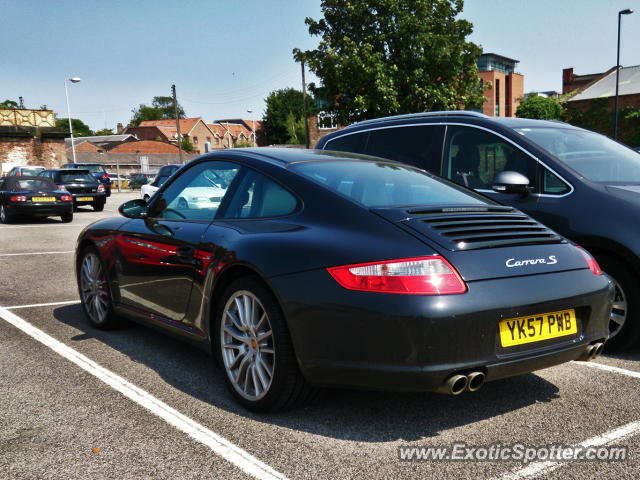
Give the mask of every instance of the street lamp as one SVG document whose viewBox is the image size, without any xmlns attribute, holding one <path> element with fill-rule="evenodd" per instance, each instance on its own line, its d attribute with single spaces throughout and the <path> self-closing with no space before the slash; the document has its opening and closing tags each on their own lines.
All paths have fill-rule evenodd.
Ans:
<svg viewBox="0 0 640 480">
<path fill-rule="evenodd" d="M 256 147 L 257 142 L 256 142 L 255 123 L 255 116 L 252 115 L 253 131 L 253 146 Z M 248 113 L 253 114 L 253 110 L 250 108 L 246 110 Z"/>
<path fill-rule="evenodd" d="M 621 15 L 628 15 L 634 12 L 632 9 L 626 9 L 618 12 L 618 32 L 617 51 L 616 74 L 616 83 L 615 106 L 615 117 L 614 136 L 614 140 L 617 140 L 618 130 L 618 115 L 619 93 L 619 81 L 620 59 L 620 43 L 621 21 Z"/>
<path fill-rule="evenodd" d="M 65 80 L 64 84 L 65 88 L 66 100 L 67 103 L 68 117 L 70 132 L 72 148 L 73 159 L 73 163 L 76 163 L 76 158 L 74 141 L 72 127 L 69 99 L 67 84 L 67 80 L 73 83 L 77 83 L 81 81 L 81 78 L 77 77 L 72 77 Z"/>
</svg>

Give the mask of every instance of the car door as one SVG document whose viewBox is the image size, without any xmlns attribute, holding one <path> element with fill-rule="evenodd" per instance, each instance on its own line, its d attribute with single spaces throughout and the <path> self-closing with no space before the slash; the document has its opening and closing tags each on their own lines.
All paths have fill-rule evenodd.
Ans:
<svg viewBox="0 0 640 480">
<path fill-rule="evenodd" d="M 237 164 L 223 161 L 210 161 L 196 164 L 175 178 L 152 199 L 146 219 L 132 219 L 120 229 L 116 239 L 118 253 L 116 266 L 121 306 L 150 315 L 156 320 L 168 322 L 181 322 L 185 316 L 194 278 L 202 275 L 208 254 L 201 249 L 201 242 L 204 234 L 214 218 L 240 168 Z M 184 198 L 194 198 L 188 193 L 196 190 L 202 201 L 189 203 Z M 227 182 L 220 182 L 218 178 L 225 178 Z"/>
<path fill-rule="evenodd" d="M 448 125 L 446 135 L 440 175 L 462 185 L 472 188 L 500 203 L 512 206 L 534 217 L 538 207 L 540 188 L 538 179 L 540 171 L 538 162 L 527 152 L 515 143 L 500 135 L 482 127 L 467 125 Z M 529 184 L 531 191 L 529 195 L 499 193 L 492 190 L 493 180 L 496 174 L 507 170 L 519 172 L 529 179 Z"/>
</svg>

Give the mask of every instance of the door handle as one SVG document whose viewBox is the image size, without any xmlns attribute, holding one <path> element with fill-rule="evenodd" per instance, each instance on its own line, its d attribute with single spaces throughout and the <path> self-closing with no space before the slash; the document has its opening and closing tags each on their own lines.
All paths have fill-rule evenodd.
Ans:
<svg viewBox="0 0 640 480">
<path fill-rule="evenodd" d="M 182 246 L 177 248 L 177 252 L 176 253 L 179 258 L 188 259 L 192 259 L 194 255 L 195 250 L 193 247 L 189 246 Z"/>
</svg>

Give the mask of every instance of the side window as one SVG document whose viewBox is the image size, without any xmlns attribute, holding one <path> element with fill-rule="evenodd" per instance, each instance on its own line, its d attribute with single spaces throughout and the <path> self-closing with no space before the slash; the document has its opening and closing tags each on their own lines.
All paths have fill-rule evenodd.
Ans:
<svg viewBox="0 0 640 480">
<path fill-rule="evenodd" d="M 231 182 L 235 177 L 240 169 L 238 165 L 227 162 L 219 162 L 213 161 L 199 164 L 185 171 L 175 179 L 171 185 L 152 203 L 150 217 L 159 219 L 213 220 L 225 196 Z"/>
<path fill-rule="evenodd" d="M 568 193 L 570 190 L 569 186 L 556 175 L 552 172 L 545 168 L 543 170 L 542 182 L 543 181 L 542 189 L 542 193 L 546 194 L 557 195 Z"/>
<path fill-rule="evenodd" d="M 364 132 L 360 133 L 355 133 L 342 136 L 329 140 L 324 147 L 324 150 L 339 151 L 354 153 L 364 153 L 364 149 L 368 133 L 369 132 Z"/>
<path fill-rule="evenodd" d="M 432 171 L 439 168 L 444 128 L 438 125 L 399 126 L 374 130 L 369 132 L 369 138 L 364 153 L 409 164 L 424 169 Z"/>
<path fill-rule="evenodd" d="M 504 170 L 516 171 L 528 177 L 531 186 L 536 187 L 536 170 L 538 165 L 535 160 L 514 145 L 498 136 L 480 129 L 469 127 L 453 126 L 448 129 L 442 173 L 444 177 L 471 188 L 478 189 L 490 189 L 495 175 Z"/>
<path fill-rule="evenodd" d="M 296 197 L 276 182 L 253 170 L 248 170 L 230 201 L 229 206 L 225 214 L 225 218 L 230 219 L 278 217 L 288 215 L 295 211 L 298 205 Z"/>
</svg>

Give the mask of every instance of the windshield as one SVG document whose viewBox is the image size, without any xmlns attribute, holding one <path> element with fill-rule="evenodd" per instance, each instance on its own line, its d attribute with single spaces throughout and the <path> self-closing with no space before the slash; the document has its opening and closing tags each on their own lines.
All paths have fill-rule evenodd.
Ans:
<svg viewBox="0 0 640 480">
<path fill-rule="evenodd" d="M 70 172 L 68 173 L 64 172 L 60 172 L 60 179 L 62 183 L 97 183 L 94 177 L 93 177 L 88 173 Z"/>
<path fill-rule="evenodd" d="M 18 177 L 7 182 L 8 184 L 8 189 L 15 192 L 18 191 L 53 191 L 57 189 L 56 185 L 49 179 L 45 178 L 31 179 L 22 179 Z"/>
<path fill-rule="evenodd" d="M 530 139 L 588 179 L 596 182 L 615 183 L 640 183 L 640 154 L 602 135 L 589 131 L 564 128 L 531 128 L 515 128 L 515 130 Z"/>
<path fill-rule="evenodd" d="M 419 205 L 443 204 L 484 205 L 490 204 L 489 200 L 471 191 L 442 179 L 438 179 L 418 169 L 394 163 L 363 161 L 328 161 L 326 162 L 309 162 L 293 164 L 292 169 L 320 184 L 367 207 L 375 207 L 380 208 Z"/>
<path fill-rule="evenodd" d="M 84 165 L 80 168 L 88 170 L 93 173 L 101 173 L 105 172 L 105 170 L 103 166 L 99 165 Z"/>
</svg>

